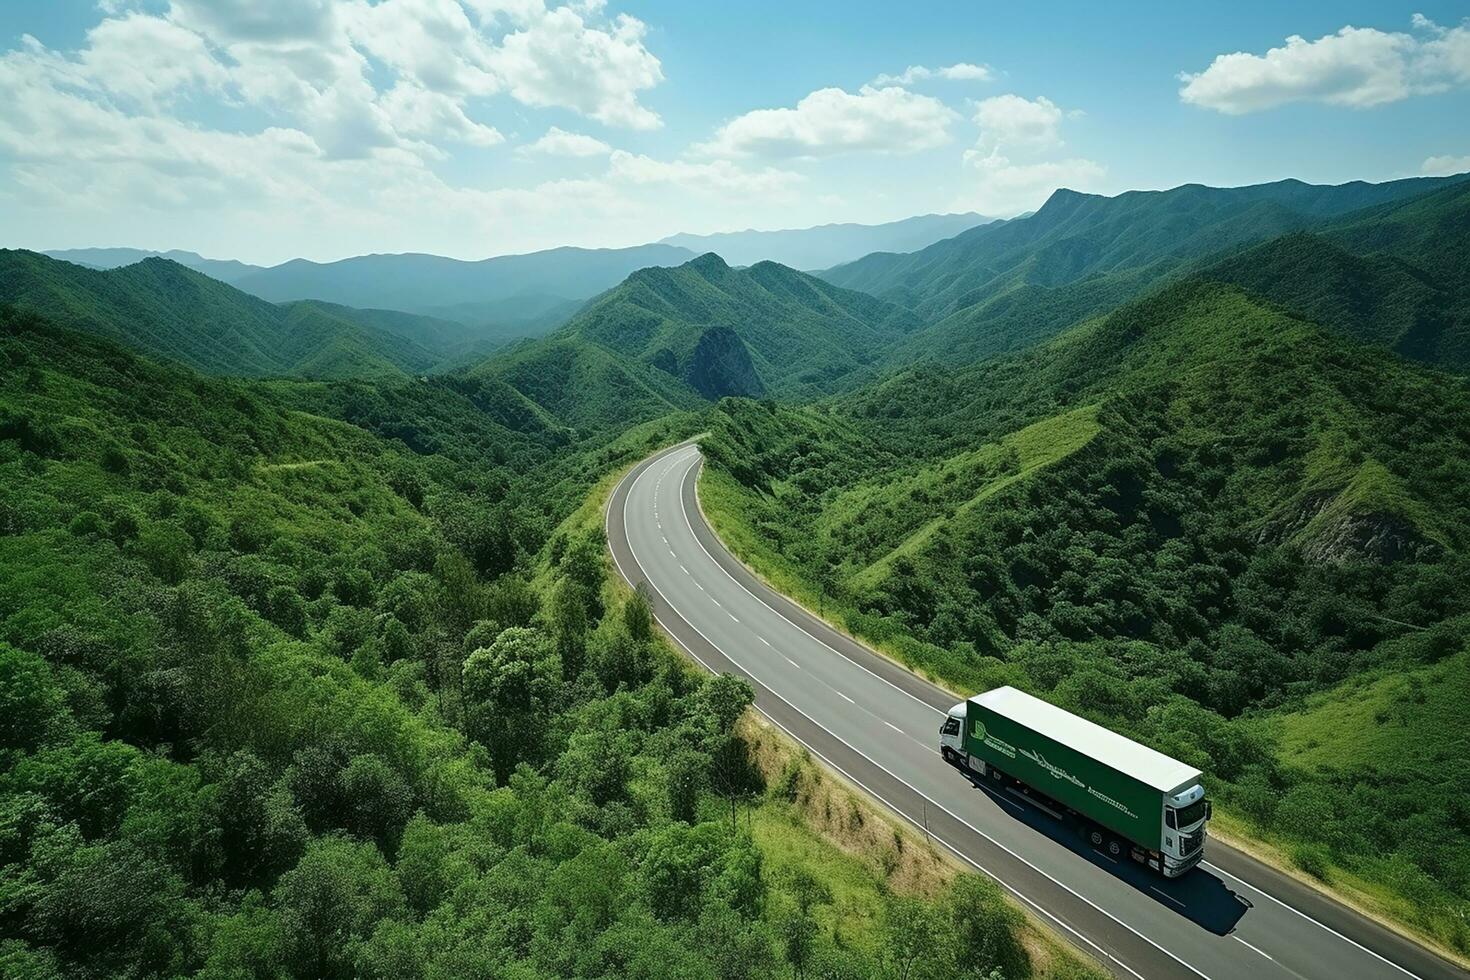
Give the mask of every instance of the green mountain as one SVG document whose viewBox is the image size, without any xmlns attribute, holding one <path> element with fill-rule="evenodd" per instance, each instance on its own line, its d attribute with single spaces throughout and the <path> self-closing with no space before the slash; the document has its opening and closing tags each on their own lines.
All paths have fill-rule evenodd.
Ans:
<svg viewBox="0 0 1470 980">
<path fill-rule="evenodd" d="M 1205 267 L 1199 275 L 1239 286 L 1355 339 L 1394 350 L 1407 357 L 1461 372 L 1470 370 L 1470 243 L 1470 183 L 1461 182 L 1420 197 L 1359 212 L 1321 227 L 1316 233 L 1296 233 L 1245 250 Z"/>
<path fill-rule="evenodd" d="M 696 253 L 715 252 L 732 265 L 743 266 L 769 261 L 804 270 L 824 269 L 877 252 L 911 252 L 993 220 L 975 213 L 927 214 L 875 225 L 840 223 L 801 229 L 766 231 L 751 230 L 700 235 L 678 234 L 662 239 L 660 243 L 684 248 Z"/>
<path fill-rule="evenodd" d="M 1239 188 L 1214 188 L 1191 184 L 1165 191 L 1130 192 L 1109 198 L 1060 190 L 1033 216 L 974 229 L 910 255 L 876 255 L 821 273 L 830 283 L 865 291 L 911 309 L 933 324 L 893 351 L 887 362 L 896 366 L 922 359 L 974 360 L 1037 342 L 1081 320 L 1116 307 L 1166 277 L 1211 254 L 1321 224 L 1348 213 L 1401 201 L 1460 181 L 1455 177 L 1319 186 L 1291 180 Z"/>
<path fill-rule="evenodd" d="M 210 373 L 255 376 L 341 377 L 425 372 L 453 353 L 473 347 L 462 325 L 391 311 L 360 311 L 324 303 L 302 302 L 278 307 L 167 259 L 155 258 L 108 270 L 96 270 L 25 251 L 0 250 L 0 300 L 44 315 L 67 326 L 116 339 L 153 356 L 169 358 Z"/>
<path fill-rule="evenodd" d="M 761 262 L 747 269 L 733 269 L 712 252 L 678 267 L 642 269 L 589 304 L 555 336 L 579 338 L 650 365 L 710 399 L 729 394 L 802 396 L 832 391 L 872 376 L 872 368 L 885 350 L 919 324 L 909 313 L 859 292 L 837 288 L 817 278 L 771 262 Z"/>
<path fill-rule="evenodd" d="M 813 407 L 775 410 L 740 400 L 725 401 L 704 447 L 710 464 L 702 491 L 706 511 L 749 562 L 893 653 L 965 691 L 1015 683 L 1201 765 L 1210 774 L 1222 805 L 1269 840 L 1395 889 L 1383 860 L 1410 869 L 1433 903 L 1398 902 L 1391 911 L 1448 941 L 1458 942 L 1452 920 L 1433 911 L 1466 900 L 1470 847 L 1457 831 L 1451 861 L 1406 846 L 1412 819 L 1454 826 L 1454 782 L 1393 755 L 1311 754 L 1343 763 L 1306 765 L 1302 736 L 1287 721 L 1299 705 L 1365 678 L 1428 672 L 1442 657 L 1464 649 L 1470 599 L 1470 385 L 1350 340 L 1233 285 L 1188 278 L 1020 354 L 963 367 L 921 366 Z M 1296 741 L 1277 746 L 1281 725 Z"/>
</svg>

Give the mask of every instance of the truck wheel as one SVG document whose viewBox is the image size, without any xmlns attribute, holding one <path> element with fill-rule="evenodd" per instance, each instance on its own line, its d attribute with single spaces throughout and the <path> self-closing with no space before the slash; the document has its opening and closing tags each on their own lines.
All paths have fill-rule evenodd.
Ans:
<svg viewBox="0 0 1470 980">
<path fill-rule="evenodd" d="M 1124 851 L 1122 845 L 1116 838 L 1109 838 L 1107 845 L 1107 850 L 1110 856 L 1115 857 L 1120 857 Z"/>
<path fill-rule="evenodd" d="M 943 760 L 947 763 L 953 765 L 955 762 L 953 751 L 948 747 L 943 747 L 941 753 Z"/>
<path fill-rule="evenodd" d="M 1104 837 L 1101 831 L 1095 828 L 1088 831 L 1088 837 L 1089 841 L 1095 848 L 1102 848 L 1104 841 Z"/>
</svg>

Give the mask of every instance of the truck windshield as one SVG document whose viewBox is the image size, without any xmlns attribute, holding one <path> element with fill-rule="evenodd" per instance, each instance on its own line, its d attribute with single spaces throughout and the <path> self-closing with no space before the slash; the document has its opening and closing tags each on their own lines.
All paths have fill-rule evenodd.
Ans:
<svg viewBox="0 0 1470 980">
<path fill-rule="evenodd" d="M 1176 827 L 1185 828 L 1191 826 L 1205 816 L 1206 808 L 1206 801 L 1202 798 L 1185 807 L 1176 809 Z"/>
<path fill-rule="evenodd" d="M 960 719 L 951 717 L 947 719 L 942 729 L 942 734 L 951 736 L 959 734 L 961 724 Z"/>
</svg>

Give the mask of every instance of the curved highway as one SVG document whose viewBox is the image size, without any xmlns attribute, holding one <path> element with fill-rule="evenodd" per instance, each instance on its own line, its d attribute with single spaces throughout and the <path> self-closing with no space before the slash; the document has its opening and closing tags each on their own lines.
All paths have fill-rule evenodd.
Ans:
<svg viewBox="0 0 1470 980">
<path fill-rule="evenodd" d="M 1466 978 L 1467 974 L 1431 952 L 1216 840 L 1208 843 L 1205 863 L 1173 882 L 1092 851 L 1057 819 L 1010 794 L 977 785 L 939 758 L 936 732 L 953 697 L 851 640 L 766 586 L 729 554 L 701 517 L 695 492 L 701 458 L 695 445 L 686 443 L 659 452 L 634 468 L 615 488 L 607 509 L 608 538 L 616 564 L 626 581 L 650 585 L 656 619 L 677 644 L 710 671 L 743 674 L 756 688 L 756 708 L 836 771 L 964 861 L 992 876 L 1034 912 L 1120 977 L 1205 977 L 1214 980 Z"/>
</svg>

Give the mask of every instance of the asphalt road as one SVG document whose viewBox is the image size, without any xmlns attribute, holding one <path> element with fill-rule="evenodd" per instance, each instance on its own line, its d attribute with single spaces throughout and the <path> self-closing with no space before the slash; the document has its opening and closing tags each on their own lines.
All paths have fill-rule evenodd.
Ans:
<svg viewBox="0 0 1470 980">
<path fill-rule="evenodd" d="M 1012 794 L 978 785 L 939 758 L 936 732 L 953 697 L 834 630 L 757 579 L 727 552 L 700 515 L 694 490 L 701 459 L 695 446 L 685 444 L 657 453 L 632 470 L 611 495 L 606 519 L 610 546 L 621 575 L 630 582 L 650 584 L 656 618 L 672 639 L 709 671 L 743 674 L 756 687 L 756 708 L 825 763 L 963 860 L 993 877 L 1058 931 L 1121 977 L 1207 977 L 1213 980 L 1300 978 L 1420 980 L 1470 976 L 1431 952 L 1216 840 L 1208 842 L 1205 862 L 1182 879 L 1166 880 L 1130 863 L 1118 863 L 1087 847 L 1073 828 Z"/>
</svg>

